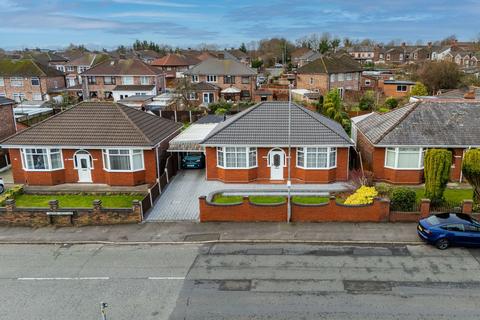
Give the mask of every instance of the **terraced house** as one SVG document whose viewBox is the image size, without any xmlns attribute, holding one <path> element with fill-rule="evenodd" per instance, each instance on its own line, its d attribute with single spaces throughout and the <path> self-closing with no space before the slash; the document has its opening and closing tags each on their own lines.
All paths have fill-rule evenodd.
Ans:
<svg viewBox="0 0 480 320">
<path fill-rule="evenodd" d="M 160 173 L 163 173 L 169 141 L 180 132 L 182 125 L 123 105 L 110 102 L 83 102 L 71 108 L 12 136 L 1 142 L 0 146 L 9 149 L 14 183 L 33 185 L 55 185 L 67 183 L 83 183 L 104 184 L 115 186 L 153 185 Z"/>
<path fill-rule="evenodd" d="M 242 63 L 236 60 L 226 59 L 223 54 L 218 54 L 218 58 L 211 58 L 204 61 L 184 73 L 189 76 L 192 83 L 196 83 L 205 82 L 209 84 L 214 84 L 220 88 L 220 98 L 230 101 L 249 100 L 253 100 L 253 94 L 256 87 L 256 71 Z M 213 93 L 204 93 L 201 98 L 202 104 L 207 105 L 216 101 Z"/>
<path fill-rule="evenodd" d="M 44 101 L 48 101 L 54 96 L 62 92 L 65 88 L 65 78 L 63 72 L 57 70 L 42 64 L 32 59 L 24 59 L 18 60 L 8 59 L 0 60 L 0 97 L 6 97 L 17 102 L 27 100 Z"/>
<path fill-rule="evenodd" d="M 90 69 L 85 71 L 81 74 L 82 82 L 83 96 L 85 100 L 91 99 L 108 100 L 118 101 L 133 95 L 156 95 L 165 91 L 165 74 L 160 70 L 151 66 L 136 58 L 130 59 L 111 59 L 98 64 Z"/>
<path fill-rule="evenodd" d="M 201 145 L 205 147 L 206 159 L 206 180 L 217 180 L 228 183 L 284 183 L 288 177 L 288 148 L 290 139 L 291 150 L 290 165 L 292 183 L 328 183 L 338 181 L 347 181 L 349 176 L 349 149 L 353 142 L 341 126 L 337 123 L 319 114 L 293 103 L 291 107 L 291 134 L 289 140 L 289 111 L 288 102 L 262 102 L 220 123 L 204 140 Z"/>
</svg>

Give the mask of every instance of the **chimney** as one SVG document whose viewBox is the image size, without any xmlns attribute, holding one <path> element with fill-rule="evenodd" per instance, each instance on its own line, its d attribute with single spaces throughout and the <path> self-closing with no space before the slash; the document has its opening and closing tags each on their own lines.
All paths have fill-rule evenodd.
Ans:
<svg viewBox="0 0 480 320">
<path fill-rule="evenodd" d="M 406 47 L 406 42 L 402 42 L 401 46 L 404 47 Z"/>
<path fill-rule="evenodd" d="M 472 89 L 468 91 L 464 94 L 464 99 L 475 100 L 476 98 L 476 93 L 474 89 Z"/>
<path fill-rule="evenodd" d="M 432 46 L 432 42 L 428 42 L 428 47 L 431 48 Z"/>
</svg>

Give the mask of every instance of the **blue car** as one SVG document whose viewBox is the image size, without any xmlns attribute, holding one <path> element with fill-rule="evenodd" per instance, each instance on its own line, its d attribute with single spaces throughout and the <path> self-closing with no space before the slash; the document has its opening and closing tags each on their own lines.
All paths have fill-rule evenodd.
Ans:
<svg viewBox="0 0 480 320">
<path fill-rule="evenodd" d="M 181 165 L 182 169 L 201 169 L 205 168 L 205 158 L 203 154 L 199 153 L 197 154 L 189 154 L 182 156 Z"/>
<path fill-rule="evenodd" d="M 436 246 L 438 249 L 445 250 L 451 245 L 468 246 L 480 246 L 480 223 L 468 215 L 459 213 L 455 214 L 451 213 L 445 213 L 430 216 L 430 217 L 420 220 L 417 229 L 418 235 L 425 241 Z"/>
</svg>

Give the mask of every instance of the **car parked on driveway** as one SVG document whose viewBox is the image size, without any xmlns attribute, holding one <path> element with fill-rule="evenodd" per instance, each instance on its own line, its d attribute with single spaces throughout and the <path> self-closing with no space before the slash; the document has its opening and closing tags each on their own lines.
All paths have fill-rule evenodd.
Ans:
<svg viewBox="0 0 480 320">
<path fill-rule="evenodd" d="M 205 168 L 205 157 L 203 154 L 199 153 L 197 154 L 189 154 L 182 156 L 181 164 L 181 168 L 184 169 L 201 169 Z"/>
<path fill-rule="evenodd" d="M 3 178 L 0 178 L 0 194 L 2 194 L 5 190 L 5 186 L 3 180 Z"/>
<path fill-rule="evenodd" d="M 445 214 L 436 214 L 424 219 L 421 219 L 417 227 L 417 234 L 426 242 L 434 245 L 439 249 L 443 250 L 452 245 L 465 246 L 480 246 L 480 222 L 465 214 L 443 213 Z"/>
</svg>

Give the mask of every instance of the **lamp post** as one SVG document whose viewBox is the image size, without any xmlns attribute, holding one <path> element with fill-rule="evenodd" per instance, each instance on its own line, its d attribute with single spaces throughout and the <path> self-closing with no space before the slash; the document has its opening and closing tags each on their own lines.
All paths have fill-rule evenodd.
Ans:
<svg viewBox="0 0 480 320">
<path fill-rule="evenodd" d="M 291 185 L 291 110 L 292 98 L 292 94 L 291 90 L 293 85 L 291 82 L 289 85 L 289 90 L 288 113 L 288 144 L 287 173 L 288 177 L 287 178 L 287 222 L 289 223 L 291 220 Z"/>
</svg>

